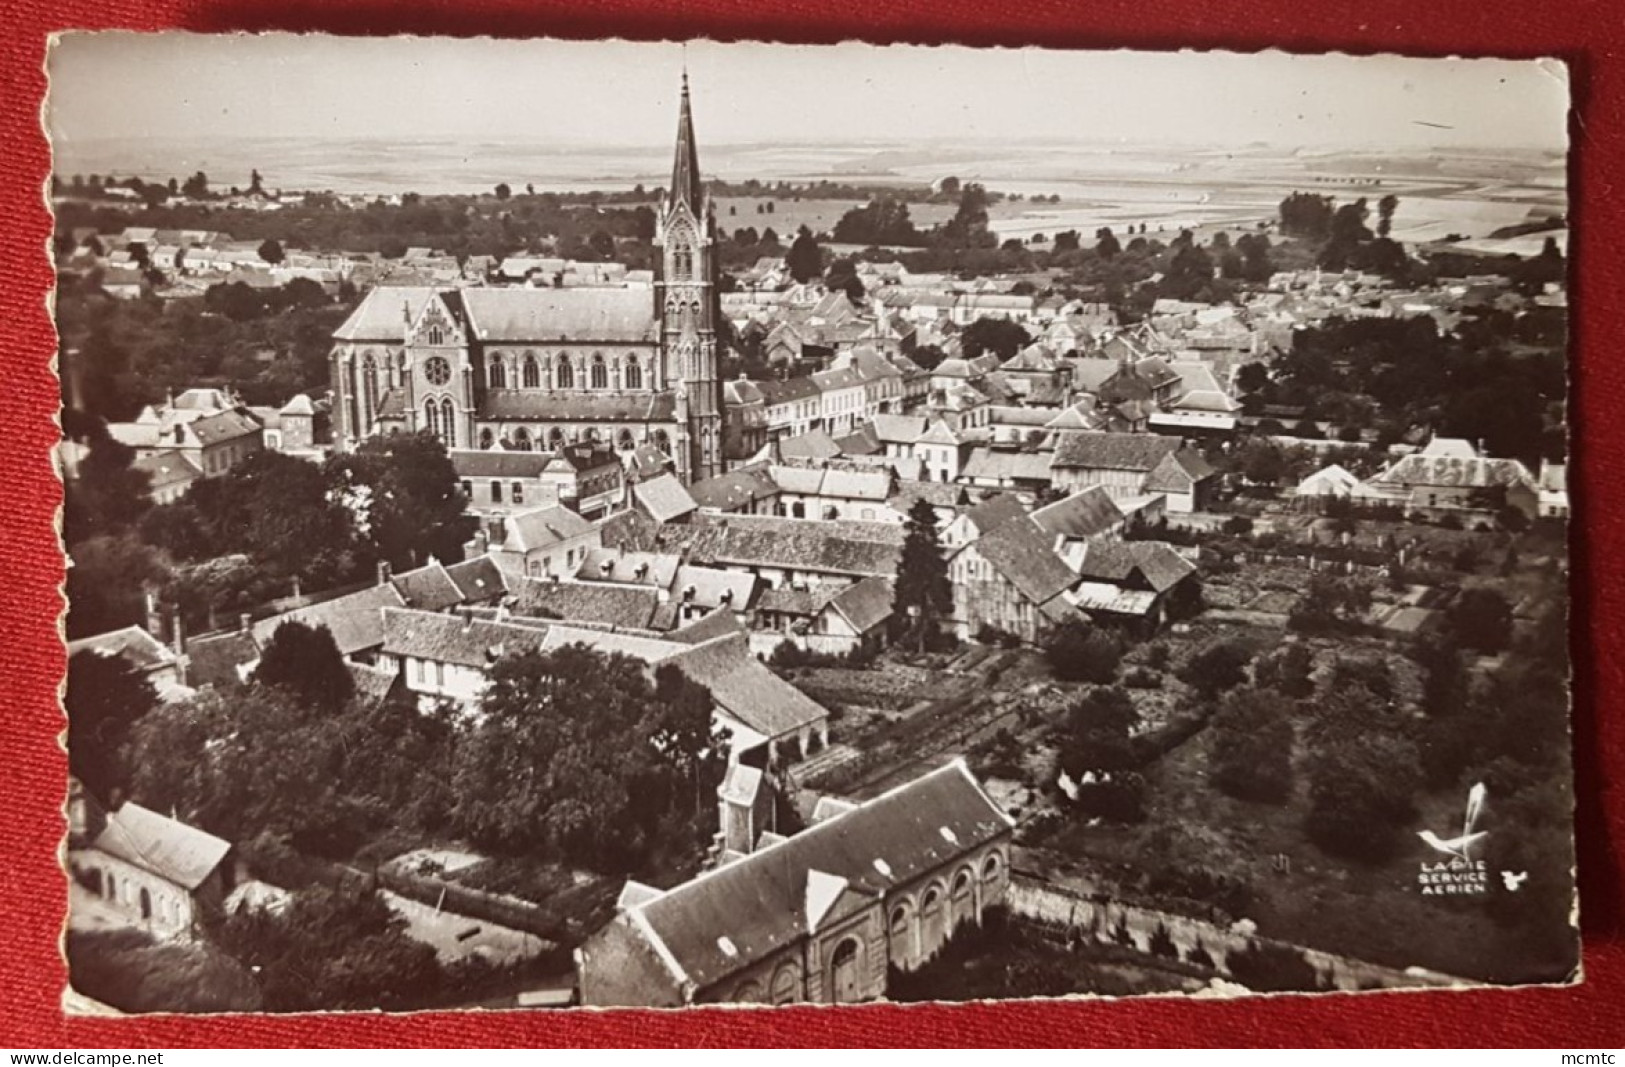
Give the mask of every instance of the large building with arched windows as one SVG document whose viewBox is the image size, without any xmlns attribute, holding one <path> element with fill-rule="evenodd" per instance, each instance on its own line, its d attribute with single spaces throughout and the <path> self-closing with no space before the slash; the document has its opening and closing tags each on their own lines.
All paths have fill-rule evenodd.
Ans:
<svg viewBox="0 0 1625 1067">
<path fill-rule="evenodd" d="M 428 430 L 453 448 L 555 449 L 578 442 L 602 442 L 625 452 L 648 444 L 668 455 L 685 483 L 722 473 L 722 393 L 717 369 L 715 223 L 710 199 L 700 178 L 687 82 L 684 78 L 672 184 L 657 222 L 656 243 L 661 252 L 655 289 L 376 287 L 335 334 L 332 357 L 335 445 L 344 450 L 377 433 Z"/>
<path fill-rule="evenodd" d="M 983 790 L 960 760 L 861 804 L 822 802 L 811 827 L 787 838 L 765 833 L 754 851 L 666 891 L 629 881 L 622 893 L 615 918 L 576 951 L 581 1003 L 591 1006 L 675 1007 L 711 1003 L 851 1003 L 883 997 L 890 969 L 912 971 L 928 963 L 961 925 L 980 923 L 987 909 L 1004 903 L 1009 879 L 1013 822 Z"/>
</svg>

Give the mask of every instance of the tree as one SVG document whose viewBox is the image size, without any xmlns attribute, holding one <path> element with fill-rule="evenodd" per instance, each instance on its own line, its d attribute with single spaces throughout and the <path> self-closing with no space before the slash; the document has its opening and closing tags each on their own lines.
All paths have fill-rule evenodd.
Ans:
<svg viewBox="0 0 1625 1067">
<path fill-rule="evenodd" d="M 1105 260 L 1109 260 L 1121 253 L 1122 246 L 1109 227 L 1102 227 L 1096 231 L 1097 243 L 1095 247 L 1096 255 Z"/>
<path fill-rule="evenodd" d="M 981 317 L 966 326 L 960 335 L 961 349 L 966 358 L 974 358 L 986 352 L 992 352 L 1002 360 L 1011 358 L 1032 342 L 1031 335 L 1021 326 L 1010 319 Z"/>
<path fill-rule="evenodd" d="M 1315 573 L 1310 579 L 1306 590 L 1289 614 L 1288 625 L 1293 629 L 1310 633 L 1319 633 L 1355 625 L 1371 608 L 1371 592 L 1369 586 L 1355 579 L 1338 579 L 1323 570 Z"/>
<path fill-rule="evenodd" d="M 1301 237 L 1313 240 L 1324 239 L 1330 230 L 1334 205 L 1332 198 L 1309 193 L 1294 192 L 1282 201 L 1279 207 L 1280 227 L 1282 235 L 1293 237 Z"/>
<path fill-rule="evenodd" d="M 132 468 L 134 453 L 131 448 L 110 437 L 102 430 L 91 439 L 90 447 L 79 465 L 77 477 L 64 485 L 64 539 L 70 547 L 91 537 L 118 534 L 130 530 L 151 505 L 148 473 Z"/>
<path fill-rule="evenodd" d="M 888 196 L 871 200 L 868 204 L 848 210 L 836 224 L 832 231 L 832 237 L 836 242 L 864 245 L 896 245 L 915 246 L 924 244 L 924 237 L 915 227 L 909 216 L 908 204 Z"/>
<path fill-rule="evenodd" d="M 669 676 L 651 686 L 642 662 L 620 654 L 605 655 L 577 643 L 545 653 L 532 650 L 500 656 L 492 667 L 478 722 L 457 748 L 453 823 L 479 845 L 504 851 L 534 851 L 606 872 L 636 871 L 664 846 L 686 850 L 699 841 L 710 806 L 695 809 L 695 799 L 714 790 L 719 779 L 718 743 L 699 720 L 701 706 L 712 703 Z M 696 784 L 696 765 L 708 768 Z M 505 783 L 500 791 L 489 788 L 493 780 Z"/>
<path fill-rule="evenodd" d="M 912 639 L 918 652 L 939 635 L 942 620 L 950 615 L 953 607 L 953 589 L 948 577 L 947 563 L 941 548 L 935 512 L 930 503 L 922 498 L 915 501 L 907 515 L 904 540 L 895 587 L 893 605 L 893 625 L 898 628 L 900 637 Z"/>
<path fill-rule="evenodd" d="M 1069 709 L 1057 736 L 1059 767 L 1076 786 L 1075 810 L 1087 817 L 1097 817 L 1118 822 L 1138 822 L 1144 817 L 1144 780 L 1137 770 L 1139 763 L 1132 739 L 1140 720 L 1129 695 L 1119 688 L 1095 687 Z"/>
<path fill-rule="evenodd" d="M 1293 642 L 1268 655 L 1258 658 L 1253 665 L 1254 680 L 1260 688 L 1273 689 L 1291 698 L 1302 699 L 1314 695 L 1315 687 L 1312 677 L 1313 656 L 1308 647 L 1300 642 Z"/>
<path fill-rule="evenodd" d="M 1461 645 L 1488 655 L 1498 654 L 1510 645 L 1513 622 L 1511 606 L 1504 594 L 1494 588 L 1475 587 L 1462 591 L 1447 616 L 1450 628 Z"/>
<path fill-rule="evenodd" d="M 1209 778 L 1217 789 L 1241 800 L 1280 804 L 1290 797 L 1292 785 L 1292 754 L 1294 743 L 1291 700 L 1274 690 L 1243 688 L 1228 692 L 1212 724 L 1212 738 L 1209 761 Z"/>
<path fill-rule="evenodd" d="M 823 271 L 822 251 L 809 228 L 802 224 L 786 255 L 786 266 L 794 280 L 798 283 L 804 284 L 820 276 Z"/>
<path fill-rule="evenodd" d="M 282 263 L 285 258 L 285 253 L 280 243 L 274 238 L 268 238 L 258 246 L 258 255 L 264 262 L 274 265 Z"/>
<path fill-rule="evenodd" d="M 193 199 L 200 199 L 207 198 L 210 194 L 208 178 L 204 172 L 200 170 L 187 179 L 182 186 L 181 191 L 184 196 Z"/>
<path fill-rule="evenodd" d="M 857 262 L 849 257 L 845 257 L 832 262 L 825 276 L 825 285 L 830 292 L 843 292 L 852 303 L 861 305 L 866 293 L 865 288 L 857 273 Z"/>
<path fill-rule="evenodd" d="M 1390 194 L 1385 194 L 1378 202 L 1378 218 L 1377 235 L 1382 238 L 1388 238 L 1391 232 L 1393 216 L 1399 202 L 1397 196 Z"/>
<path fill-rule="evenodd" d="M 401 570 L 417 566 L 432 557 L 448 563 L 462 559 L 462 547 L 473 535 L 477 522 L 465 514 L 466 504 L 455 469 L 442 442 L 432 434 L 423 432 L 372 437 L 353 452 L 332 458 L 325 471 L 332 493 L 350 512 L 359 535 L 371 543 L 377 556 Z"/>
<path fill-rule="evenodd" d="M 616 243 L 614 237 L 606 230 L 600 229 L 594 231 L 589 238 L 588 245 L 592 252 L 603 261 L 610 261 L 614 259 L 616 254 Z"/>
<path fill-rule="evenodd" d="M 324 625 L 311 627 L 295 619 L 280 623 L 263 650 L 253 678 L 259 683 L 279 689 L 307 705 L 331 713 L 337 711 L 354 694 L 354 680 L 328 628 Z"/>
<path fill-rule="evenodd" d="M 1400 737 L 1368 732 L 1350 723 L 1338 738 L 1338 743 L 1318 742 L 1309 768 L 1311 808 L 1304 825 L 1311 840 L 1328 853 L 1374 863 L 1390 858 L 1398 844 L 1400 834 L 1415 817 L 1414 796 L 1422 781 L 1416 746 Z"/>
<path fill-rule="evenodd" d="M 1061 680 L 1087 682 L 1098 685 L 1108 685 L 1116 680 L 1122 653 L 1121 643 L 1108 633 L 1080 622 L 1072 622 L 1054 629 L 1045 647 L 1046 658 L 1054 675 Z"/>
<path fill-rule="evenodd" d="M 506 201 L 511 197 L 512 193 L 510 186 L 506 183 L 498 183 L 494 189 L 494 194 L 497 200 L 502 201 Z"/>
<path fill-rule="evenodd" d="M 1211 700 L 1221 693 L 1244 684 L 1247 679 L 1247 666 L 1252 658 L 1252 651 L 1237 642 L 1221 640 L 1208 645 L 1191 658 L 1180 672 L 1179 677 L 1194 688 L 1203 698 Z"/>
<path fill-rule="evenodd" d="M 67 573 L 66 588 L 69 607 L 67 623 L 68 637 L 76 638 L 143 623 L 145 619 L 145 591 L 164 582 L 169 573 L 156 553 L 131 533 L 91 537 L 74 545 Z"/>
<path fill-rule="evenodd" d="M 127 657 L 88 650 L 74 654 L 69 660 L 64 704 L 68 718 L 68 751 L 70 772 L 102 803 L 112 803 L 115 793 L 128 789 L 128 781 L 121 758 L 131 727 L 157 705 L 157 693 L 149 681 Z"/>
</svg>

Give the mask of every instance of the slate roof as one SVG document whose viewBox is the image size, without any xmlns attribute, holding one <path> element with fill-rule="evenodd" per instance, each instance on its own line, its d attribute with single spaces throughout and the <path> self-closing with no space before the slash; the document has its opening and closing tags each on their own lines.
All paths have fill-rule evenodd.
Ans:
<svg viewBox="0 0 1625 1067">
<path fill-rule="evenodd" d="M 448 453 L 458 477 L 474 479 L 483 478 L 513 479 L 522 478 L 539 478 L 554 457 L 551 452 L 543 451 L 468 450 L 454 449 Z"/>
<path fill-rule="evenodd" d="M 634 499 L 650 516 L 657 523 L 675 521 L 695 511 L 698 505 L 691 494 L 674 475 L 667 473 L 633 485 L 632 492 Z"/>
<path fill-rule="evenodd" d="M 205 447 L 262 432 L 264 428 L 246 409 L 235 409 L 197 418 L 188 424 L 191 431 Z"/>
<path fill-rule="evenodd" d="M 962 477 L 971 480 L 1016 481 L 1046 483 L 1050 482 L 1051 454 L 1046 452 L 1031 452 L 979 447 L 972 450 L 962 472 Z"/>
<path fill-rule="evenodd" d="M 508 389 L 486 391 L 480 409 L 481 417 L 494 420 L 588 422 L 672 422 L 676 407 L 674 394 L 669 391 L 654 393 L 626 393 L 556 392 Z"/>
<path fill-rule="evenodd" d="M 401 596 L 404 606 L 431 611 L 441 611 L 463 602 L 464 598 L 461 588 L 453 581 L 444 567 L 436 560 L 424 566 L 395 576 L 390 580 Z"/>
<path fill-rule="evenodd" d="M 794 377 L 789 379 L 764 381 L 757 384 L 764 402 L 769 407 L 819 396 L 821 392 L 817 382 L 807 377 Z"/>
<path fill-rule="evenodd" d="M 1149 434 L 1109 433 L 1078 433 L 1063 436 L 1057 444 L 1052 464 L 1056 468 L 1123 470 L 1149 472 L 1167 456 L 1180 450 L 1182 444 L 1178 439 Z"/>
<path fill-rule="evenodd" d="M 672 660 L 690 679 L 708 687 L 718 706 L 753 731 L 771 740 L 827 720 L 828 712 L 794 686 L 780 678 L 751 654 L 747 635 L 742 632 L 710 640 L 687 649 Z"/>
<path fill-rule="evenodd" d="M 697 987 L 704 988 L 772 956 L 809 934 L 808 884 L 815 872 L 844 882 L 846 888 L 864 895 L 884 897 L 887 893 L 1011 832 L 1012 822 L 982 790 L 961 761 L 956 761 L 784 839 L 631 907 L 621 918 Z"/>
<path fill-rule="evenodd" d="M 886 414 L 878 414 L 873 417 L 871 425 L 879 441 L 883 443 L 911 444 L 920 438 L 928 424 L 928 420 L 921 416 Z"/>
<path fill-rule="evenodd" d="M 586 622 L 632 629 L 647 629 L 659 601 L 659 592 L 654 588 L 599 582 L 557 582 L 525 578 L 516 590 L 511 609 L 516 615 L 551 615 L 567 622 Z"/>
<path fill-rule="evenodd" d="M 507 592 L 507 582 L 501 570 L 489 556 L 479 556 L 454 564 L 446 568 L 447 575 L 457 587 L 464 602 L 477 603 L 501 596 Z"/>
<path fill-rule="evenodd" d="M 726 608 L 718 608 L 696 621 L 672 631 L 667 635 L 671 640 L 693 645 L 697 645 L 716 638 L 743 632 L 741 625 L 733 611 Z"/>
<path fill-rule="evenodd" d="M 400 342 L 404 340 L 408 321 L 415 321 L 425 306 L 434 296 L 434 289 L 427 287 L 392 286 L 373 288 L 341 326 L 332 334 L 337 341 L 355 341 Z"/>
<path fill-rule="evenodd" d="M 95 839 L 92 848 L 122 860 L 189 891 L 197 889 L 219 866 L 232 847 L 229 842 L 129 801 L 106 817 L 104 829 Z"/>
<path fill-rule="evenodd" d="M 633 551 L 605 547 L 590 549 L 577 570 L 577 581 L 607 582 L 642 585 L 654 588 L 670 589 L 682 562 L 681 556 L 675 554 Z"/>
<path fill-rule="evenodd" d="M 727 605 L 734 611 L 744 611 L 749 607 L 757 584 L 756 576 L 746 572 L 685 564 L 678 567 L 671 588 L 672 600 L 698 605 L 707 609 Z"/>
<path fill-rule="evenodd" d="M 997 493 L 966 509 L 963 513 L 966 518 L 979 534 L 985 534 L 1006 523 L 1027 515 L 1027 510 L 1015 493 Z"/>
<path fill-rule="evenodd" d="M 776 453 L 781 460 L 830 460 L 840 455 L 841 449 L 830 436 L 821 430 L 813 430 L 808 433 L 792 437 L 784 438 L 775 443 Z"/>
<path fill-rule="evenodd" d="M 936 508 L 958 507 L 966 498 L 966 487 L 956 483 L 904 480 L 897 481 L 892 502 L 894 509 L 906 515 L 915 499 L 925 499 Z"/>
<path fill-rule="evenodd" d="M 464 310 L 475 336 L 486 341 L 516 342 L 567 339 L 574 344 L 598 342 L 647 343 L 658 339 L 658 322 L 654 300 L 649 292 L 633 289 L 593 288 L 473 288 L 460 291 Z"/>
<path fill-rule="evenodd" d="M 145 472 L 148 476 L 149 490 L 155 491 L 178 485 L 188 484 L 203 476 L 202 470 L 194 460 L 183 452 L 171 450 L 148 455 L 133 460 L 130 465 L 132 469 Z"/>
<path fill-rule="evenodd" d="M 972 543 L 977 552 L 1028 601 L 1039 606 L 1077 584 L 1078 576 L 1054 553 L 1051 540 L 1029 516 L 1003 524 Z"/>
<path fill-rule="evenodd" d="M 1215 471 L 1199 453 L 1188 449 L 1181 449 L 1167 455 L 1150 473 L 1145 484 L 1146 492 L 1166 492 L 1181 493 L 1188 492 L 1199 482 L 1214 475 Z"/>
<path fill-rule="evenodd" d="M 1091 486 L 1070 496 L 1032 511 L 1032 518 L 1041 531 L 1052 538 L 1058 536 L 1073 539 L 1090 539 L 1105 533 L 1120 525 L 1125 517 L 1107 490 L 1100 486 Z"/>
</svg>

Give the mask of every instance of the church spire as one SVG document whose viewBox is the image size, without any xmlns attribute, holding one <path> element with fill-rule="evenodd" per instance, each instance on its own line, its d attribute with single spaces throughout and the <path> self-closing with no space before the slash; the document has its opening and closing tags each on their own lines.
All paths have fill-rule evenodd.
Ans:
<svg viewBox="0 0 1625 1067">
<path fill-rule="evenodd" d="M 687 71 L 685 67 L 682 77 L 680 112 L 673 173 L 669 201 L 671 206 L 684 201 L 696 215 L 700 212 L 703 190 L 698 161 L 696 142 L 693 129 L 691 105 Z"/>
</svg>

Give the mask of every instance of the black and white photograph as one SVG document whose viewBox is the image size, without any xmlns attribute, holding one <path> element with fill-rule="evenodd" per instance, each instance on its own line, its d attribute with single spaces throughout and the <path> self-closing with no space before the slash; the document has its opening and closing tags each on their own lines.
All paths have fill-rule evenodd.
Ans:
<svg viewBox="0 0 1625 1067">
<path fill-rule="evenodd" d="M 66 582 L 65 1010 L 85 1014 L 816 1005 L 1551 985 L 1580 982 L 1569 717 L 1568 72 L 1560 60 L 1013 48 L 77 32 L 53 39 L 43 125 L 51 141 Z"/>
</svg>

